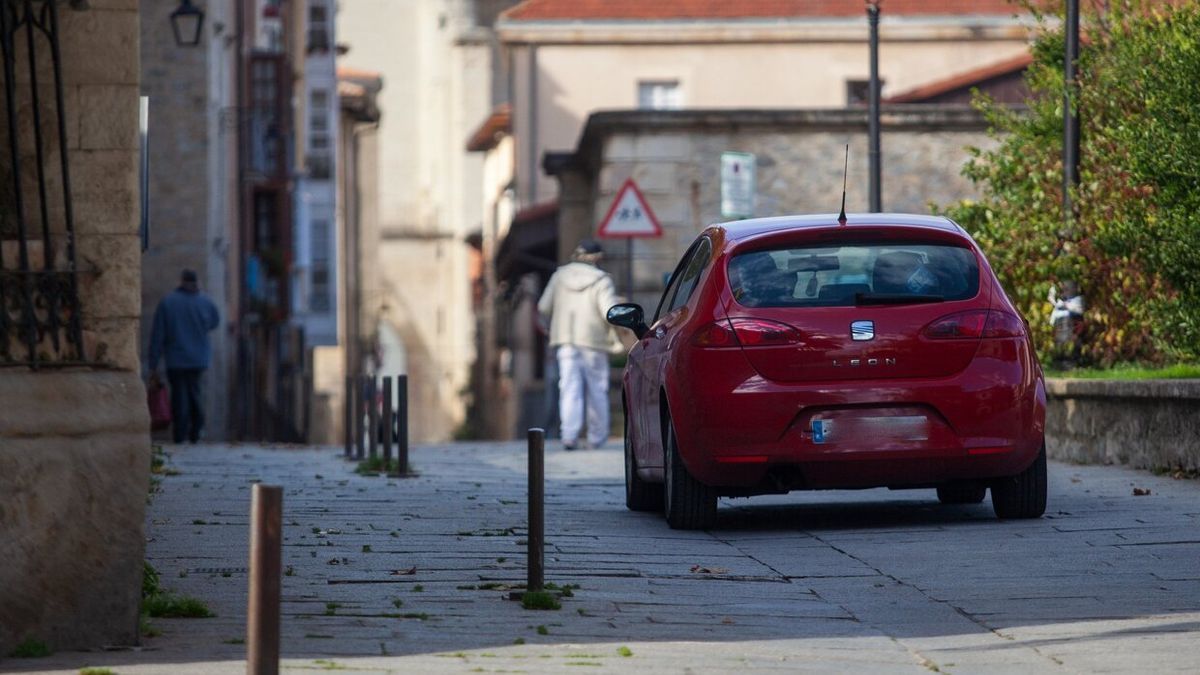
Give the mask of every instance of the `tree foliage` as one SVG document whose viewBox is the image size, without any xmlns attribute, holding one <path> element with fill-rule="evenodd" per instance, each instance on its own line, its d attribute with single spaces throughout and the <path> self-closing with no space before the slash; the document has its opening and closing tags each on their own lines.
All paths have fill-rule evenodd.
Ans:
<svg viewBox="0 0 1200 675">
<path fill-rule="evenodd" d="M 963 172 L 980 188 L 982 199 L 957 203 L 944 211 L 978 238 L 1008 292 L 1029 321 L 1041 354 L 1053 353 L 1047 291 L 1051 285 L 1069 279 L 1078 280 L 1087 301 L 1084 359 L 1103 365 L 1124 361 L 1162 362 L 1195 359 L 1200 353 L 1200 4 L 1195 0 L 1167 3 L 1144 0 L 1124 0 L 1085 12 L 1075 100 L 1081 127 L 1080 182 L 1072 195 L 1077 214 L 1067 224 L 1061 206 L 1064 35 L 1061 22 L 1040 14 L 1041 29 L 1033 48 L 1034 61 L 1026 76 L 1032 95 L 1026 111 L 1014 111 L 982 98 L 976 102 L 988 116 L 996 143 L 992 149 L 976 149 Z"/>
</svg>

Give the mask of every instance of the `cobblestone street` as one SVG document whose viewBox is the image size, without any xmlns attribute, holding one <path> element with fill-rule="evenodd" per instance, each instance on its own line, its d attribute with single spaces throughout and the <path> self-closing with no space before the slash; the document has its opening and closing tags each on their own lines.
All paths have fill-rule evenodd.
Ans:
<svg viewBox="0 0 1200 675">
<path fill-rule="evenodd" d="M 529 611 L 506 599 L 508 588 L 524 581 L 525 445 L 466 443 L 414 449 L 415 478 L 361 477 L 331 449 L 265 448 L 246 446 L 167 446 L 166 475 L 149 507 L 147 556 L 167 589 L 207 601 L 215 619 L 151 619 L 163 635 L 145 640 L 143 650 L 59 654 L 45 659 L 0 661 L 0 671 L 76 671 L 83 666 L 106 666 L 118 673 L 243 673 L 250 485 L 256 481 L 284 486 L 283 669 L 336 669 L 403 672 L 562 672 L 581 665 L 602 672 L 729 672 L 748 670 L 855 672 L 1193 671 L 1200 661 L 1200 483 L 1111 467 L 1051 465 L 1050 507 L 1041 520 L 999 522 L 988 505 L 939 506 L 932 490 L 807 493 L 722 502 L 718 527 L 710 532 L 672 532 L 660 517 L 625 510 L 619 448 L 565 453 L 551 442 L 547 455 L 547 582 L 579 586 L 558 611 Z"/>
</svg>

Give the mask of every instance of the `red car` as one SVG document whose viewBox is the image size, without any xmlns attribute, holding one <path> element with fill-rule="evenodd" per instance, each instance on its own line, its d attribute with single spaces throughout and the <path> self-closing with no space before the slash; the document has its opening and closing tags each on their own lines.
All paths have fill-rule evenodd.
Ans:
<svg viewBox="0 0 1200 675">
<path fill-rule="evenodd" d="M 708 227 L 692 244 L 676 268 L 647 326 L 641 306 L 627 302 L 610 308 L 607 320 L 638 335 L 624 372 L 626 504 L 635 511 L 664 510 L 671 528 L 704 529 L 715 524 L 718 497 L 781 493 L 796 489 L 935 488 L 942 503 L 979 503 L 990 487 L 994 511 L 999 518 L 1036 518 L 1044 513 L 1046 497 L 1045 390 L 1042 372 L 1024 322 L 1005 293 L 976 242 L 959 226 L 946 218 L 889 214 L 851 215 L 844 226 L 832 215 L 745 220 Z"/>
</svg>

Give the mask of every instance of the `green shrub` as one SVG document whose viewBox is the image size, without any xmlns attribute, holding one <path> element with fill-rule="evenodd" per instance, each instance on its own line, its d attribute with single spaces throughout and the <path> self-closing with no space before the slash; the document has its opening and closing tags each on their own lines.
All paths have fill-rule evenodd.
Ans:
<svg viewBox="0 0 1200 675">
<path fill-rule="evenodd" d="M 1029 321 L 1039 353 L 1046 358 L 1054 353 L 1046 294 L 1051 284 L 1072 278 L 1081 285 L 1087 306 L 1083 354 L 1085 362 L 1105 366 L 1119 362 L 1158 363 L 1193 360 L 1200 354 L 1200 198 L 1195 182 L 1200 173 L 1200 124 L 1195 111 L 1200 94 L 1200 9 L 1194 0 L 1175 7 L 1149 0 L 1129 0 L 1102 11 L 1086 6 L 1076 102 L 1081 125 L 1080 182 L 1072 197 L 1077 217 L 1065 226 L 1061 207 L 1064 38 L 1060 22 L 1043 20 L 1026 79 L 1032 93 L 1027 112 L 1014 112 L 982 98 L 976 102 L 989 118 L 998 146 L 988 151 L 976 149 L 964 172 L 982 192 L 981 200 L 960 202 L 943 210 L 977 238 L 1011 298 Z M 1061 13 L 1062 2 L 1025 2 Z"/>
</svg>

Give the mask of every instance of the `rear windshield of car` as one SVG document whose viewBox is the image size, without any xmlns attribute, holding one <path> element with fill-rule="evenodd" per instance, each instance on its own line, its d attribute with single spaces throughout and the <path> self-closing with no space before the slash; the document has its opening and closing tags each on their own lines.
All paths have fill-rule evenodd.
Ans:
<svg viewBox="0 0 1200 675">
<path fill-rule="evenodd" d="M 979 291 L 979 269 L 975 255 L 966 248 L 941 244 L 880 243 L 813 247 L 783 247 L 743 253 L 733 257 L 728 264 L 729 278 L 733 295 L 739 304 L 749 307 L 792 307 L 853 306 L 867 296 L 912 296 L 924 299 L 961 300 L 974 297 Z"/>
</svg>

